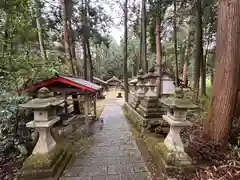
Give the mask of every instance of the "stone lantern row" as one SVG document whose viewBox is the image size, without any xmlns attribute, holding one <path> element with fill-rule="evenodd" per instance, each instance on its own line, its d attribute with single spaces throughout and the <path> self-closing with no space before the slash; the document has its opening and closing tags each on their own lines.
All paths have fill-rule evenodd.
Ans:
<svg viewBox="0 0 240 180">
<path fill-rule="evenodd" d="M 136 110 L 145 118 L 159 118 L 157 117 L 161 116 L 161 111 L 162 111 L 160 106 L 159 99 L 156 93 L 156 80 L 158 76 L 157 75 L 154 71 L 154 69 L 151 69 L 148 73 L 144 75 L 142 71 L 139 71 L 138 77 L 138 83 L 136 84 L 137 88 L 134 88 L 138 90 L 134 92 L 135 96 L 132 102 L 130 102 L 131 107 L 132 107 Z"/>
<path fill-rule="evenodd" d="M 192 103 L 190 99 L 184 96 L 183 89 L 176 87 L 174 95 L 167 98 L 163 98 L 159 100 L 155 90 L 156 88 L 156 81 L 157 75 L 152 71 L 145 75 L 140 71 L 138 75 L 138 82 L 136 85 L 135 98 L 134 96 L 133 100 L 130 105 L 143 117 L 146 119 L 148 125 L 152 119 L 157 118 L 160 124 L 166 124 L 171 127 L 164 141 L 164 145 L 168 152 L 166 158 L 170 158 L 174 156 L 178 164 L 187 165 L 191 165 L 191 160 L 187 154 L 185 153 L 183 144 L 180 135 L 180 131 L 184 128 L 189 127 L 193 124 L 187 120 L 187 114 L 188 110 L 195 109 L 198 107 Z M 165 159 L 164 162 L 169 162 L 169 159 Z"/>
</svg>

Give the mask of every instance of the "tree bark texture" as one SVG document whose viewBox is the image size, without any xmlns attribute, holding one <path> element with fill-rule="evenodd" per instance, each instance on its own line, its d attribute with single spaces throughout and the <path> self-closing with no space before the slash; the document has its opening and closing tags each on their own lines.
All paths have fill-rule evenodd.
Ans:
<svg viewBox="0 0 240 180">
<path fill-rule="evenodd" d="M 209 138 L 216 143 L 227 142 L 231 127 L 231 125 L 234 115 L 237 99 L 238 92 L 240 81 L 239 82 L 240 70 L 240 59 L 239 61 L 240 53 L 240 0 L 220 0 L 219 3 L 217 38 L 216 57 L 216 72 L 213 85 L 212 94 L 212 101 L 208 116 L 209 118 L 205 125 L 204 129 Z"/>
<path fill-rule="evenodd" d="M 186 50 L 188 41 L 185 39 L 184 40 L 184 41 L 181 46 L 180 51 L 179 66 L 179 73 L 182 73 L 183 71 L 184 64 L 186 55 Z"/>
<path fill-rule="evenodd" d="M 192 53 L 190 52 L 192 52 L 193 32 L 195 32 L 191 29 L 191 25 L 188 32 L 188 36 L 186 48 L 186 54 L 184 59 L 183 72 L 183 77 L 182 75 L 183 83 L 184 87 L 187 87 L 188 85 L 188 71 L 189 61 Z"/>
<path fill-rule="evenodd" d="M 202 19 L 201 0 L 197 0 L 196 3 L 196 52 L 193 67 L 193 87 L 197 94 L 196 94 L 198 98 L 199 89 L 200 71 L 200 63 L 202 62 L 203 56 L 203 50 L 202 33 Z"/>
<path fill-rule="evenodd" d="M 87 8 L 86 5 L 87 7 L 87 2 L 86 0 L 82 0 L 82 4 L 83 8 L 82 6 L 83 11 L 82 16 L 83 30 L 83 34 L 82 38 L 83 42 L 83 51 L 84 67 L 84 79 L 87 80 L 89 79 L 88 74 L 88 70 L 89 66 L 87 58 L 88 58 L 87 55 L 87 26 L 86 28 L 87 22 L 87 11 L 86 13 Z"/>
<path fill-rule="evenodd" d="M 89 62 L 88 60 L 89 66 L 89 79 L 92 83 L 93 79 L 93 65 L 91 53 L 90 44 L 89 39 L 89 35 L 87 38 L 87 48 L 88 58 Z"/>
<path fill-rule="evenodd" d="M 143 15 L 144 17 L 143 10 L 143 6 L 141 6 L 140 22 L 140 41 L 139 56 L 139 71 L 141 68 L 144 72 L 144 68 L 143 53 Z M 143 5 L 143 0 L 142 3 Z"/>
<path fill-rule="evenodd" d="M 33 0 L 33 2 L 35 6 L 35 10 L 36 22 L 38 33 L 39 44 L 41 55 L 41 57 L 45 60 L 47 60 L 46 52 L 44 48 L 44 44 L 43 37 L 42 29 L 40 21 L 41 15 L 40 2 L 37 0 Z"/>
<path fill-rule="evenodd" d="M 128 75 L 127 62 L 127 58 L 128 54 L 127 49 L 128 33 L 128 6 L 127 8 L 128 4 L 128 0 L 125 0 L 124 9 L 124 73 L 123 71 L 124 75 L 124 87 L 125 91 L 124 95 L 125 97 L 125 101 L 128 102 L 128 95 L 129 91 L 128 86 Z"/>
<path fill-rule="evenodd" d="M 142 29 L 142 58 L 143 66 L 143 70 L 146 74 L 148 71 L 148 64 L 146 55 L 147 53 L 146 35 L 146 17 L 147 19 L 146 14 L 146 0 L 142 0 L 142 25 L 141 23 Z"/>
<path fill-rule="evenodd" d="M 174 43 L 174 47 L 175 63 L 175 81 L 176 87 L 179 86 L 179 75 L 178 60 L 178 49 L 177 34 L 177 14 L 176 10 L 177 12 L 176 8 L 177 8 L 176 0 L 174 0 L 174 16 L 173 29 Z"/>
<path fill-rule="evenodd" d="M 161 96 L 162 85 L 161 80 L 161 73 L 162 75 L 161 70 L 162 70 L 161 63 L 162 65 L 161 56 L 161 28 L 160 30 L 161 26 L 161 21 L 159 13 L 156 13 L 156 61 L 157 69 L 157 73 L 159 77 L 157 79 L 157 94 L 160 98 Z"/>
<path fill-rule="evenodd" d="M 61 0 L 61 5 L 63 25 L 63 36 L 65 52 L 65 55 L 68 60 L 67 63 L 68 61 L 68 67 L 70 72 L 74 75 L 75 75 L 74 66 L 74 64 L 72 58 L 72 53 L 70 48 L 69 35 L 70 32 L 69 31 L 68 20 L 66 4 L 67 4 L 66 0 Z"/>
</svg>

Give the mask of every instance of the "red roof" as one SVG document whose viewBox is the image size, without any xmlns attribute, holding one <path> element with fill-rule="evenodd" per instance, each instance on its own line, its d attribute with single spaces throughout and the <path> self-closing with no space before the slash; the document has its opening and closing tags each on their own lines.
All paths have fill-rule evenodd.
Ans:
<svg viewBox="0 0 240 180">
<path fill-rule="evenodd" d="M 55 83 L 59 83 L 59 82 L 63 84 L 72 86 L 79 89 L 83 91 L 87 91 L 89 92 L 96 93 L 99 89 L 100 91 L 101 87 L 93 83 L 77 77 L 64 76 L 60 75 L 62 76 L 56 76 L 52 78 L 48 79 L 42 81 L 31 85 L 17 92 L 21 94 L 23 93 L 31 91 L 34 91 L 42 87 L 45 87 L 51 85 Z"/>
</svg>

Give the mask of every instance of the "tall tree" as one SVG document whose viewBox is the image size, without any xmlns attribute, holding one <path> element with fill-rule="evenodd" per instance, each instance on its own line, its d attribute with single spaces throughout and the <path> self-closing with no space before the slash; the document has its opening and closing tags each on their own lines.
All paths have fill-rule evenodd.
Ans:
<svg viewBox="0 0 240 180">
<path fill-rule="evenodd" d="M 208 119 L 204 125 L 204 129 L 207 136 L 216 143 L 227 142 L 229 135 L 236 105 L 237 97 L 240 81 L 239 82 L 240 68 L 240 63 L 239 59 L 240 53 L 239 49 L 240 47 L 240 0 L 220 0 L 218 6 L 219 6 L 218 19 L 217 35 L 216 54 L 216 72 L 213 85 L 212 92 L 212 100 L 211 107 L 209 110 Z"/>
<path fill-rule="evenodd" d="M 44 48 L 44 45 L 43 36 L 41 22 L 40 23 L 41 16 L 41 12 L 40 1 L 38 0 L 33 0 L 33 1 L 35 8 L 35 16 L 38 33 L 39 44 L 40 48 L 41 55 L 44 60 L 46 60 L 47 59 L 46 52 Z"/>
<path fill-rule="evenodd" d="M 189 61 L 191 53 L 192 42 L 193 30 L 191 28 L 191 24 L 188 31 L 188 35 L 186 49 L 186 54 L 184 60 L 183 70 L 183 74 L 182 78 L 183 80 L 183 84 L 186 88 L 188 85 L 188 71 Z"/>
<path fill-rule="evenodd" d="M 198 97 L 199 89 L 200 71 L 200 63 L 202 62 L 203 56 L 203 50 L 202 33 L 202 19 L 201 4 L 201 0 L 196 0 L 196 52 L 193 67 L 193 87 L 197 94 Z"/>
<path fill-rule="evenodd" d="M 174 0 L 174 11 L 173 26 L 174 46 L 175 63 L 175 83 L 177 87 L 179 84 L 179 75 L 178 60 L 178 49 L 177 34 L 177 5 L 176 0 Z"/>
<path fill-rule="evenodd" d="M 124 84 L 125 94 L 124 92 L 125 96 L 125 101 L 128 102 L 128 91 L 129 93 L 128 84 L 128 67 L 127 69 L 128 61 L 128 54 L 127 49 L 128 45 L 127 47 L 128 39 L 128 0 L 125 0 L 124 9 L 124 72 L 123 70 L 124 76 Z"/>
<path fill-rule="evenodd" d="M 205 96 L 206 96 L 206 58 L 203 57 L 203 28 L 202 11 L 202 0 L 198 0 L 196 5 L 197 13 L 197 19 L 196 26 L 197 30 L 196 30 L 198 34 L 197 33 L 196 50 L 196 61 L 200 62 L 200 70 L 201 82 L 200 95 Z"/>
<path fill-rule="evenodd" d="M 146 0 L 142 0 L 142 21 L 141 25 L 142 41 L 142 49 L 141 53 L 142 51 L 142 55 L 141 59 L 142 57 L 143 69 L 146 74 L 148 71 L 148 65 L 147 58 L 146 56 L 148 55 L 146 54 L 147 52 L 146 34 L 146 18 L 147 20 L 146 13 Z"/>
<path fill-rule="evenodd" d="M 88 58 L 87 53 L 88 55 L 87 46 L 87 32 L 88 34 L 87 29 L 87 0 L 82 0 L 82 27 L 83 31 L 82 42 L 83 51 L 84 67 L 84 79 L 87 80 L 89 79 L 88 74 L 88 69 L 89 65 L 88 62 Z"/>
<path fill-rule="evenodd" d="M 60 0 L 61 6 L 61 8 L 62 12 L 61 12 L 63 24 L 63 36 L 65 52 L 65 55 L 68 60 L 68 62 L 67 60 L 69 70 L 74 76 L 75 74 L 75 70 L 72 55 L 70 42 L 69 35 L 70 35 L 69 20 L 68 8 L 66 7 L 69 7 L 68 4 L 71 1 L 61 0 Z"/>
<path fill-rule="evenodd" d="M 161 73 L 162 75 L 161 70 L 162 70 L 161 63 L 162 65 L 161 56 L 161 7 L 160 0 L 158 0 L 158 2 L 156 6 L 156 31 L 155 29 L 156 33 L 156 61 L 157 69 L 157 73 L 159 77 L 157 79 L 157 94 L 160 98 L 161 96 L 161 91 L 162 87 L 161 80 Z"/>
</svg>

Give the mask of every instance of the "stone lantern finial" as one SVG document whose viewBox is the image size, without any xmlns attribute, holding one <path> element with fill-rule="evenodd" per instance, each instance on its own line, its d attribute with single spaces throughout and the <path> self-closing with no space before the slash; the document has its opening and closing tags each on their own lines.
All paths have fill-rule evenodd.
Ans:
<svg viewBox="0 0 240 180">
<path fill-rule="evenodd" d="M 52 97 L 54 96 L 54 93 L 49 90 L 48 88 L 44 87 L 43 87 L 39 89 L 37 97 L 41 99 Z"/>
<path fill-rule="evenodd" d="M 144 74 L 141 68 L 138 73 L 138 77 L 143 75 Z"/>
<path fill-rule="evenodd" d="M 150 73 L 154 73 L 155 71 L 155 67 L 154 66 L 150 68 L 149 71 Z"/>
<path fill-rule="evenodd" d="M 177 87 L 176 89 L 175 87 L 175 97 L 178 98 L 183 98 L 184 97 L 184 93 L 181 87 Z"/>
</svg>

